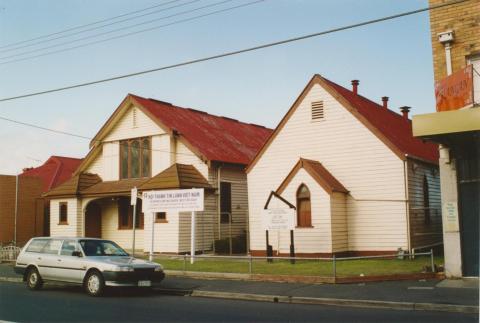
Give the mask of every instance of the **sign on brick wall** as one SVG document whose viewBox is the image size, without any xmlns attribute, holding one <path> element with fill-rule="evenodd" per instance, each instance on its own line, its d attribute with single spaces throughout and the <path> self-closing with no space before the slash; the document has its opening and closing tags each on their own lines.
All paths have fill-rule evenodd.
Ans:
<svg viewBox="0 0 480 323">
<path fill-rule="evenodd" d="M 468 65 L 468 66 L 435 83 L 436 108 L 438 112 L 452 110 L 456 110 L 473 104 L 473 70 L 472 65 Z"/>
</svg>

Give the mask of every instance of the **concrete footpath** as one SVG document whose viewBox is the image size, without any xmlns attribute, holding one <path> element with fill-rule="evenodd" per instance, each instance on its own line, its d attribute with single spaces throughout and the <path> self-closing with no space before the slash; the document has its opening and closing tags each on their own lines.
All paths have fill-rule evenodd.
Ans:
<svg viewBox="0 0 480 323">
<path fill-rule="evenodd" d="M 375 282 L 348 284 L 329 284 L 285 283 L 216 279 L 201 279 L 188 277 L 188 273 L 180 275 L 174 272 L 167 272 L 167 277 L 159 290 L 160 293 L 178 295 L 187 295 L 195 297 L 205 297 L 286 303 L 311 304 L 391 309 L 406 310 L 418 310 L 478 313 L 479 303 L 479 296 L 478 279 L 464 280 L 431 280 Z M 0 281 L 22 282 L 20 277 L 14 273 L 11 265 L 0 264 Z"/>
</svg>

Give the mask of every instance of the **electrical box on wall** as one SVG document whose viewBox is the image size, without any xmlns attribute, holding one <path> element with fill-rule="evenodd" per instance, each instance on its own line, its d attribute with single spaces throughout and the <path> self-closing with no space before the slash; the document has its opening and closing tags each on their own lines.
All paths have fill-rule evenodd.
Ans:
<svg viewBox="0 0 480 323">
<path fill-rule="evenodd" d="M 444 32 L 438 34 L 438 38 L 439 42 L 444 43 L 448 43 L 453 41 L 454 39 L 454 34 L 452 30 L 448 30 Z"/>
</svg>

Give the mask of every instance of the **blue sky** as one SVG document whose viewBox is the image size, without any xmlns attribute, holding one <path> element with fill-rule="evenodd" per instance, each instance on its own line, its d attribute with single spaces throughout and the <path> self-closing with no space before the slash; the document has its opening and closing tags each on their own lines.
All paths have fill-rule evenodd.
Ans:
<svg viewBox="0 0 480 323">
<path fill-rule="evenodd" d="M 352 79 L 360 79 L 359 93 L 377 101 L 385 95 L 390 97 L 390 107 L 395 110 L 402 105 L 411 105 L 413 114 L 434 112 L 433 72 L 428 12 L 411 16 L 267 49 L 166 71 L 78 89 L 0 103 L 0 116 L 92 137 L 128 93 L 154 98 L 176 104 L 271 127 L 276 126 L 313 74 L 318 73 L 348 88 Z M 250 6 L 124 38 L 25 61 L 3 64 L 8 59 L 0 59 L 0 98 L 8 97 L 157 67 L 315 32 L 428 6 L 427 0 L 267 0 Z M 74 0 L 56 1 L 32 0 L 28 1 L 0 0 L 0 47 L 5 45 L 159 4 L 168 0 L 146 1 L 109 0 L 97 1 Z M 29 166 L 37 166 L 51 155 L 82 157 L 88 152 L 88 141 L 15 125 L 0 120 L 0 134 L 3 143 L 0 161 L 0 174 L 14 174 Z M 215 3 L 221 0 L 200 0 L 188 5 L 107 28 L 59 40 L 65 41 Z M 193 14 L 163 20 L 145 26 L 156 26 L 195 15 L 250 2 L 252 0 L 234 0 Z M 18 51 L 0 52 L 0 58 L 39 47 L 29 47 Z M 174 4 L 186 3 L 192 0 L 181 0 Z M 57 44 L 52 41 L 41 46 Z"/>
</svg>

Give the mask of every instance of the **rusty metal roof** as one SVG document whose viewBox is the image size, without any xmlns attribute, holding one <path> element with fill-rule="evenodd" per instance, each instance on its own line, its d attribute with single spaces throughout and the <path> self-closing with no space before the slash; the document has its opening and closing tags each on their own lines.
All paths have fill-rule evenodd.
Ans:
<svg viewBox="0 0 480 323">
<path fill-rule="evenodd" d="M 129 93 L 130 97 L 153 116 L 173 133 L 177 134 L 188 142 L 193 149 L 210 161 L 215 161 L 233 163 L 245 165 L 249 164 L 258 151 L 272 132 L 272 130 L 265 127 L 253 124 L 245 123 L 230 118 L 212 115 L 205 112 L 192 109 L 175 106 L 169 103 L 156 100 L 143 98 Z"/>
</svg>

